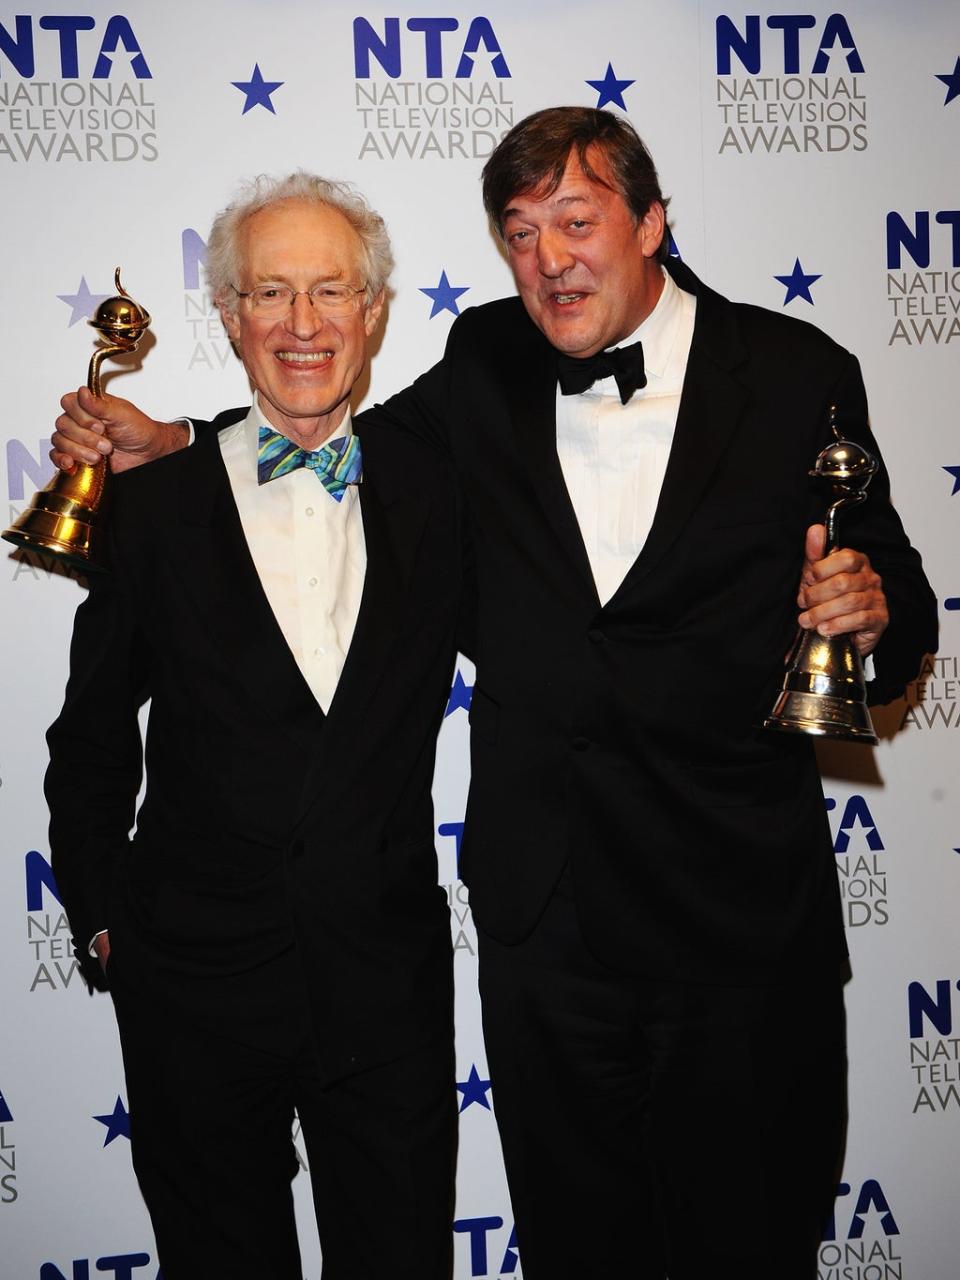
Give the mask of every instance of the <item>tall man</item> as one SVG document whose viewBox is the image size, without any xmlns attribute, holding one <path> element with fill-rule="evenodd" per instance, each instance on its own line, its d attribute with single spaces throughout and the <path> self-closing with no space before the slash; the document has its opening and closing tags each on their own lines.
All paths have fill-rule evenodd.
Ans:
<svg viewBox="0 0 960 1280">
<path fill-rule="evenodd" d="M 134 1165 L 152 1217 L 165 1280 L 301 1280 L 290 1183 L 297 1166 L 290 1132 L 296 1107 L 309 1160 L 326 1280 L 449 1277 L 455 1121 L 449 914 L 436 876 L 431 795 L 435 740 L 452 669 L 460 571 L 457 494 L 438 455 L 371 428 L 360 448 L 351 428 L 349 396 L 378 323 L 392 256 L 382 220 L 346 188 L 300 173 L 276 184 L 261 180 L 216 219 L 209 243 L 214 292 L 256 393 L 253 408 L 223 414 L 196 447 L 118 479 L 110 526 L 113 572 L 91 580 L 89 597 L 77 613 L 65 706 L 49 733 L 51 762 L 47 777 L 53 863 L 75 938 L 92 941 L 114 997 L 127 1077 Z M 152 698 L 146 742 L 146 795 L 129 840 L 141 774 L 138 706 Z"/>
<path fill-rule="evenodd" d="M 503 240 L 521 297 L 466 311 L 452 328 L 443 362 L 369 418 L 427 439 L 453 458 L 467 510 L 477 568 L 477 681 L 472 704 L 472 780 L 461 864 L 480 934 L 484 1030 L 526 1280 L 813 1278 L 820 1217 L 832 1188 L 842 1128 L 843 1041 L 840 967 L 844 952 L 839 896 L 822 794 L 809 741 L 761 732 L 796 623 L 798 578 L 802 626 L 851 634 L 875 662 L 874 701 L 895 697 L 937 635 L 933 598 L 892 506 L 883 470 L 847 531 L 853 549 L 822 559 L 822 500 L 806 476 L 828 436 L 828 407 L 836 404 L 843 427 L 874 450 L 857 362 L 815 328 L 724 300 L 669 257 L 664 201 L 652 160 L 628 123 L 605 112 L 560 107 L 526 118 L 499 145 L 484 170 L 485 205 Z M 97 425 L 119 444 L 154 452 L 153 438 L 121 405 L 98 406 L 106 425 L 72 402 L 54 444 L 81 453 L 97 443 L 80 428 Z"/>
</svg>

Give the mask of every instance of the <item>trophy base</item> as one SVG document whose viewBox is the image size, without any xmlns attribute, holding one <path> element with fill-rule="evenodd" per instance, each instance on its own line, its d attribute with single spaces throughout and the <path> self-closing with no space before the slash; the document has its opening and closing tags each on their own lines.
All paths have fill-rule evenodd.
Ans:
<svg viewBox="0 0 960 1280">
<path fill-rule="evenodd" d="M 27 509 L 0 537 L 19 547 L 48 555 L 83 572 L 105 571 L 103 535 L 99 528 L 74 516 L 66 515 L 36 507 Z"/>
<path fill-rule="evenodd" d="M 866 704 L 862 701 L 784 689 L 779 696 L 770 715 L 764 722 L 764 728 L 784 732 L 792 732 L 875 745 L 878 741 Z"/>
</svg>

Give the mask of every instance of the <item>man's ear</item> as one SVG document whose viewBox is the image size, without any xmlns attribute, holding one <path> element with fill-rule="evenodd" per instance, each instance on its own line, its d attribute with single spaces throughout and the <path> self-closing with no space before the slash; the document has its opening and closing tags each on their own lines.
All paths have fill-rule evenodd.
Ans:
<svg viewBox="0 0 960 1280">
<path fill-rule="evenodd" d="M 379 325 L 385 298 L 385 292 L 382 288 L 367 308 L 364 323 L 365 333 L 368 338 L 372 336 Z"/>
<path fill-rule="evenodd" d="M 638 229 L 642 251 L 645 257 L 652 257 L 657 253 L 666 230 L 666 221 L 664 208 L 659 201 L 653 201 L 640 223 Z"/>
</svg>

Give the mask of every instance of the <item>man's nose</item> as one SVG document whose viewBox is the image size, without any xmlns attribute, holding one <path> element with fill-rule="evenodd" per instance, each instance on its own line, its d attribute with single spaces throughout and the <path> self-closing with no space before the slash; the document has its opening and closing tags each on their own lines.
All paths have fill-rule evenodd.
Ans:
<svg viewBox="0 0 960 1280">
<path fill-rule="evenodd" d="M 539 272 L 545 277 L 554 278 L 560 277 L 575 264 L 576 259 L 561 234 L 548 230 L 539 232 L 537 243 L 537 256 Z"/>
<path fill-rule="evenodd" d="M 326 319 L 325 315 L 316 307 L 308 293 L 300 292 L 294 297 L 285 321 L 285 326 L 290 333 L 301 340 L 307 340 L 314 336 L 322 327 Z"/>
</svg>

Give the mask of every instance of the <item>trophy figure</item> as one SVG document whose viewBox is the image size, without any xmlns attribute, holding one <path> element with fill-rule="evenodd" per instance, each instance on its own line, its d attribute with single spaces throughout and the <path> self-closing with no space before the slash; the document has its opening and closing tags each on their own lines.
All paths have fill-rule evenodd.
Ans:
<svg viewBox="0 0 960 1280">
<path fill-rule="evenodd" d="M 104 570 L 103 521 L 108 493 L 110 472 L 106 459 L 92 465 L 77 462 L 71 475 L 59 471 L 42 491 L 35 494 L 31 502 L 2 537 L 18 546 L 46 553 L 82 570 Z M 119 266 L 115 272 L 116 295 L 101 303 L 89 323 L 101 334 L 106 344 L 97 348 L 89 363 L 87 386 L 96 397 L 101 395 L 100 367 L 104 360 L 115 355 L 134 351 L 151 321 L 149 313 L 129 296 L 122 287 Z"/>
<path fill-rule="evenodd" d="M 820 636 L 817 632 L 799 629 L 789 655 L 782 689 L 763 727 L 872 744 L 877 742 L 866 701 L 862 660 L 851 635 Z M 836 424 L 836 406 L 830 406 L 830 425 L 836 439 L 818 455 L 810 476 L 831 482 L 835 499 L 826 512 L 824 557 L 839 549 L 838 516 L 840 511 L 866 501 L 866 488 L 878 468 L 877 460 L 857 443 L 843 439 Z"/>
</svg>

